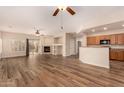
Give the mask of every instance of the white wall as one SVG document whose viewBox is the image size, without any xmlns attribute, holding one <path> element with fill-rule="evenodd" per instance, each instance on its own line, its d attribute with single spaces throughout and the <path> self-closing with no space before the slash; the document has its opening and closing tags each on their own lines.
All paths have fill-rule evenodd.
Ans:
<svg viewBox="0 0 124 93">
<path fill-rule="evenodd" d="M 55 37 L 54 40 L 54 44 L 62 44 L 63 42 L 63 38 L 61 37 Z"/>
<path fill-rule="evenodd" d="M 83 35 L 76 38 L 76 41 L 81 41 L 81 45 L 83 46 L 87 46 L 87 36 L 88 35 L 84 34 Z"/>
<path fill-rule="evenodd" d="M 63 37 L 63 56 L 69 56 L 77 54 L 76 53 L 76 40 L 75 33 L 65 33 Z"/>
<path fill-rule="evenodd" d="M 26 41 L 27 37 L 29 39 L 37 39 L 37 37 L 32 35 L 22 34 L 17 33 L 3 32 L 1 30 L 0 35 L 1 33 L 0 37 L 1 36 L 0 38 L 2 39 L 2 45 L 1 50 L 2 48 L 2 58 L 10 57 L 25 56 L 26 54 L 26 48 L 25 51 L 13 51 L 12 48 L 13 47 L 12 44 L 13 40 L 15 40 L 24 41 L 25 43 L 25 48 L 26 46 Z"/>
<path fill-rule="evenodd" d="M 76 55 L 78 52 L 78 41 L 82 42 L 81 43 L 81 46 L 87 46 L 87 35 L 85 34 L 82 35 L 77 37 L 76 40 Z"/>
<path fill-rule="evenodd" d="M 62 55 L 65 56 L 66 56 L 66 33 L 64 33 L 63 36 L 63 48 L 62 53 L 63 51 Z"/>
<path fill-rule="evenodd" d="M 41 45 L 52 45 L 54 42 L 54 37 L 52 36 L 40 36 L 40 41 Z"/>
<path fill-rule="evenodd" d="M 69 37 L 68 33 L 64 33 L 63 38 L 63 56 L 69 56 L 70 52 L 69 54 L 69 46 L 68 41 L 69 43 Z"/>
</svg>

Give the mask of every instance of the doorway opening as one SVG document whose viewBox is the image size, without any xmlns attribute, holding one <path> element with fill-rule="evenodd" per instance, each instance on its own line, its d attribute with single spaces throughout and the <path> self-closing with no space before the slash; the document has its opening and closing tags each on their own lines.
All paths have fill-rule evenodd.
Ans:
<svg viewBox="0 0 124 93">
<path fill-rule="evenodd" d="M 35 39 L 29 39 L 29 54 L 31 55 L 38 54 L 38 48 L 39 40 Z"/>
<path fill-rule="evenodd" d="M 77 57 L 79 57 L 79 49 L 81 46 L 81 41 L 77 41 Z"/>
</svg>

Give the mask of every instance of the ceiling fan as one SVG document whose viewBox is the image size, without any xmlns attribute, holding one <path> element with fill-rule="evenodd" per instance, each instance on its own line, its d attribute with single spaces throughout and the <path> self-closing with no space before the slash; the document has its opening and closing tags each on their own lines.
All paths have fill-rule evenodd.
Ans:
<svg viewBox="0 0 124 93">
<path fill-rule="evenodd" d="M 40 36 L 41 35 L 40 31 L 42 30 L 36 27 L 34 27 L 35 33 L 36 36 Z"/>
<path fill-rule="evenodd" d="M 39 30 L 36 30 L 35 34 L 39 35 L 40 34 Z"/>
<path fill-rule="evenodd" d="M 69 7 L 61 6 L 57 8 L 53 14 L 53 16 L 56 16 L 60 10 L 62 11 L 66 10 L 67 11 L 72 15 L 76 14 L 75 13 L 75 11 Z"/>
</svg>

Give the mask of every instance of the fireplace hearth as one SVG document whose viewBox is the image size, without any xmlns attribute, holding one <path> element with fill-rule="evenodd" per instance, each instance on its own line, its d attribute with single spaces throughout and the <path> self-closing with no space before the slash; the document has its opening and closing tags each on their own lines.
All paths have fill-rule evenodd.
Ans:
<svg viewBox="0 0 124 93">
<path fill-rule="evenodd" d="M 44 51 L 45 53 L 49 53 L 50 51 L 50 46 L 44 46 Z"/>
</svg>

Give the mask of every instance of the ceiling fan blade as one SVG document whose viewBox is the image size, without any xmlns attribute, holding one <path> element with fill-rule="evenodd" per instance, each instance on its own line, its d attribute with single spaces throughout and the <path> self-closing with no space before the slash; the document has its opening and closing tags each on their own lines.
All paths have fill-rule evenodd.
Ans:
<svg viewBox="0 0 124 93">
<path fill-rule="evenodd" d="M 75 13 L 70 7 L 67 7 L 66 10 L 72 15 L 76 14 Z"/>
<path fill-rule="evenodd" d="M 56 16 L 58 14 L 59 10 L 59 8 L 57 8 L 54 13 L 53 16 Z"/>
</svg>

